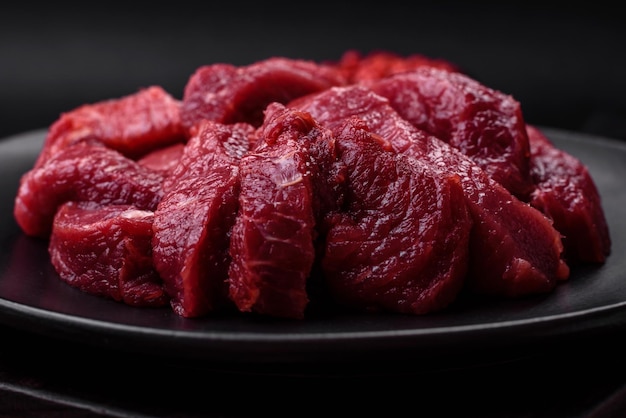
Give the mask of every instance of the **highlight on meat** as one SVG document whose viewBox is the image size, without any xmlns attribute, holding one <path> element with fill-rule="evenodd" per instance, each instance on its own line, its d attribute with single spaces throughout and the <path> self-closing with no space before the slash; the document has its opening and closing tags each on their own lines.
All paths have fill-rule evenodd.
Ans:
<svg viewBox="0 0 626 418">
<path fill-rule="evenodd" d="M 14 204 L 14 217 L 25 235 L 47 240 L 51 263 L 62 281 L 89 294 L 137 307 L 170 308 L 183 318 L 199 318 L 219 312 L 303 320 L 314 303 L 351 311 L 425 315 L 448 309 L 462 295 L 514 298 L 551 292 L 581 263 L 603 265 L 611 252 L 610 233 L 595 183 L 583 163 L 551 143 L 539 128 L 525 122 L 521 104 L 512 96 L 482 84 L 451 62 L 417 54 L 404 56 L 382 50 L 364 54 L 351 50 L 335 61 L 317 62 L 276 56 L 239 67 L 225 63 L 208 64 L 191 73 L 180 99 L 158 86 L 148 86 L 126 96 L 83 105 L 63 113 L 50 126 L 34 166 L 22 176 Z"/>
</svg>

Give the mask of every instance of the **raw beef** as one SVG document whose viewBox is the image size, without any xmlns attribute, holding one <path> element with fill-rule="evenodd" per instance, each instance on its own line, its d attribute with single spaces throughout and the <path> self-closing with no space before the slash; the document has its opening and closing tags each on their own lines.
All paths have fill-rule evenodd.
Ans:
<svg viewBox="0 0 626 418">
<path fill-rule="evenodd" d="M 68 201 L 89 201 L 103 204 L 125 204 L 134 205 L 139 209 L 154 210 L 162 197 L 163 174 L 149 169 L 96 141 L 85 140 L 65 147 L 59 150 L 41 166 L 33 168 L 22 176 L 14 203 L 14 216 L 19 225 L 27 235 L 48 238 L 51 231 L 54 216 L 59 206 Z"/>
<path fill-rule="evenodd" d="M 326 250 L 322 260 L 322 269 L 333 297 L 340 305 L 363 310 L 422 314 L 442 310 L 454 301 L 463 286 L 468 267 L 469 236 L 472 223 L 458 174 L 437 171 L 424 162 L 397 153 L 390 148 L 388 143 L 368 131 L 364 123 L 358 119 L 347 119 L 345 125 L 338 129 L 337 144 L 340 159 L 345 163 L 348 172 L 346 201 L 343 209 L 330 214 L 328 221 L 330 228 L 326 241 Z"/>
<path fill-rule="evenodd" d="M 276 57 L 256 62 L 247 66 L 237 67 L 233 65 L 220 63 L 199 67 L 192 75 L 185 86 L 182 107 L 182 122 L 188 131 L 201 119 L 207 119 L 223 123 L 246 122 L 259 127 L 263 121 L 263 113 L 267 105 L 273 102 L 285 103 L 302 95 L 323 90 L 335 85 L 345 84 L 345 80 L 336 69 L 308 61 Z"/>
<path fill-rule="evenodd" d="M 373 91 L 387 98 L 394 109 L 404 118 L 417 127 L 426 131 L 449 143 L 469 157 L 490 176 L 519 198 L 526 201 L 532 188 L 532 181 L 530 177 L 530 151 L 524 120 L 519 102 L 512 97 L 490 88 L 463 74 L 430 67 L 421 67 L 414 70 L 371 81 L 366 84 Z"/>
<path fill-rule="evenodd" d="M 180 109 L 181 103 L 159 86 L 151 86 L 128 96 L 84 105 L 62 115 L 49 128 L 43 147 L 35 166 L 41 166 L 62 148 L 84 139 L 95 139 L 133 159 L 141 156 L 152 150 L 184 140 L 184 134 L 180 118 Z"/>
<path fill-rule="evenodd" d="M 88 202 L 68 202 L 61 205 L 55 216 L 49 243 L 49 251 L 52 264 L 63 281 L 87 293 L 105 297 L 133 306 L 144 307 L 161 307 L 166 305 L 169 299 L 163 288 L 162 281 L 153 265 L 151 247 L 153 212 L 145 210 L 140 210 L 130 205 L 99 205 Z"/>
<path fill-rule="evenodd" d="M 34 167 L 21 177 L 14 203 L 14 218 L 26 236 L 48 239 L 51 260 L 61 279 L 73 287 L 134 306 L 167 306 L 181 317 L 192 319 L 222 311 L 298 320 L 330 308 L 423 315 L 447 309 L 461 294 L 514 297 L 546 293 L 570 277 L 570 262 L 604 263 L 611 250 L 611 242 L 597 187 L 583 163 L 555 146 L 536 128 L 525 123 L 520 104 L 513 97 L 478 83 L 450 62 L 417 54 L 404 56 L 381 50 L 364 55 L 350 49 L 336 61 L 320 62 L 274 57 L 243 66 L 219 63 L 199 67 L 188 79 L 180 101 L 158 86 L 145 87 L 126 97 L 86 104 L 63 114 L 50 126 Z"/>
<path fill-rule="evenodd" d="M 181 142 L 159 148 L 152 151 L 137 160 L 139 164 L 152 170 L 161 172 L 166 176 L 172 173 L 178 164 L 185 148 L 185 144 Z"/>
<path fill-rule="evenodd" d="M 360 85 L 334 88 L 294 100 L 288 105 L 310 113 L 323 125 L 334 130 L 340 129 L 346 119 L 355 116 L 363 120 L 371 131 L 381 137 L 394 151 L 425 162 L 444 173 L 455 174 L 459 176 L 474 223 L 470 238 L 470 265 L 468 275 L 468 287 L 476 292 L 495 295 L 516 296 L 551 291 L 557 282 L 569 278 L 569 268 L 562 258 L 563 247 L 559 232 L 555 230 L 550 220 L 537 210 L 522 202 L 491 178 L 475 163 L 457 149 L 444 141 L 417 128 L 399 115 L 385 98 Z"/>
<path fill-rule="evenodd" d="M 196 135 L 189 139 L 179 163 L 172 174 L 164 183 L 164 195 L 155 212 L 153 250 L 155 265 L 165 284 L 174 312 L 185 317 L 198 317 L 226 306 L 227 296 L 227 271 L 230 260 L 228 253 L 229 234 L 237 211 L 239 186 L 238 175 L 238 165 L 241 157 L 247 150 L 254 134 L 254 128 L 246 124 L 223 125 L 203 119 Z"/>
<path fill-rule="evenodd" d="M 569 263 L 580 262 L 604 263 L 611 250 L 611 240 L 608 227 L 597 188 L 586 166 L 579 160 L 566 152 L 555 147 L 547 137 L 535 126 L 527 125 L 532 155 L 531 160 L 531 171 L 536 188 L 531 195 L 530 204 L 538 209 L 552 219 L 557 230 L 561 232 L 565 249 L 565 256 Z"/>
<path fill-rule="evenodd" d="M 307 280 L 310 276 L 316 255 L 316 214 L 322 211 L 316 195 L 317 190 L 331 190 L 315 183 L 327 181 L 320 178 L 319 167 L 325 165 L 317 160 L 312 149 L 316 143 L 326 141 L 329 132 L 320 128 L 310 115 L 278 107 L 271 107 L 264 123 L 259 129 L 260 142 L 257 147 L 242 158 L 240 164 L 241 189 L 239 196 L 239 211 L 232 232 L 230 246 L 231 263 L 229 271 L 230 296 L 240 311 L 258 313 L 272 316 L 298 319 L 303 318 L 309 302 L 307 291 Z"/>
</svg>

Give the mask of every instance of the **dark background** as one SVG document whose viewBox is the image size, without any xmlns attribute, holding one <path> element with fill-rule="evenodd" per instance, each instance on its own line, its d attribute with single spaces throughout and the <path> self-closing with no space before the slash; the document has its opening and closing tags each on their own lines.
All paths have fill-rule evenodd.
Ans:
<svg viewBox="0 0 626 418">
<path fill-rule="evenodd" d="M 512 95 L 521 102 L 527 122 L 536 124 L 626 138 L 626 60 L 624 42 L 626 38 L 625 16 L 616 5 L 612 7 L 596 2 L 571 3 L 541 2 L 541 6 L 519 3 L 442 1 L 434 3 L 406 3 L 387 1 L 372 4 L 335 2 L 330 4 L 299 2 L 274 4 L 270 2 L 245 3 L 232 1 L 206 2 L 167 1 L 139 6 L 121 2 L 45 3 L 4 2 L 0 9 L 0 138 L 25 131 L 47 127 L 63 112 L 83 104 L 130 94 L 147 85 L 161 85 L 173 95 L 180 98 L 188 78 L 198 66 L 219 61 L 242 65 L 273 56 L 336 61 L 348 48 L 365 52 L 382 49 L 404 54 L 418 53 L 452 61 L 484 84 Z"/>
</svg>

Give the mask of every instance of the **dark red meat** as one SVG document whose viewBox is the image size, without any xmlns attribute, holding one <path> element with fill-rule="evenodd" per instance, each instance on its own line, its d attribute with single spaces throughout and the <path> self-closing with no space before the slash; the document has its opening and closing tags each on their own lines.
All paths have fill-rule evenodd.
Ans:
<svg viewBox="0 0 626 418">
<path fill-rule="evenodd" d="M 272 130 L 276 129 L 279 133 L 284 130 L 293 131 L 292 135 L 299 138 L 303 142 L 309 154 L 308 168 L 313 180 L 311 184 L 315 198 L 313 202 L 313 208 L 316 222 L 320 222 L 329 211 L 335 210 L 343 204 L 346 187 L 347 167 L 339 160 L 336 139 L 332 132 L 321 126 L 308 115 L 274 101 L 265 110 L 265 124 L 257 131 L 265 134 L 267 138 L 278 134 Z M 318 235 L 323 233 L 319 224 L 316 231 Z"/>
<path fill-rule="evenodd" d="M 585 165 L 579 160 L 566 152 L 555 147 L 547 137 L 536 127 L 527 125 L 532 155 L 531 160 L 531 171 L 536 188 L 531 195 L 530 204 L 544 213 L 553 220 L 556 229 L 562 233 L 566 259 L 571 262 L 584 262 L 603 263 L 611 251 L 611 240 L 599 193 L 595 184 Z"/>
<path fill-rule="evenodd" d="M 84 141 L 66 146 L 47 160 L 43 166 L 33 168 L 22 176 L 14 205 L 14 216 L 19 225 L 27 235 L 47 238 L 51 230 L 53 218 L 59 206 L 68 201 L 89 201 L 103 204 L 126 204 L 133 205 L 139 209 L 154 210 L 162 196 L 161 186 L 164 178 L 163 174 L 144 167 L 114 150 L 92 141 Z"/>
<path fill-rule="evenodd" d="M 538 129 L 525 123 L 520 104 L 512 97 L 483 85 L 450 62 L 417 54 L 403 56 L 384 50 L 363 54 L 349 49 L 337 61 L 320 62 L 274 57 L 243 66 L 220 63 L 200 67 L 187 79 L 182 100 L 177 100 L 157 85 L 144 88 L 131 95 L 84 105 L 62 114 L 49 128 L 35 166 L 21 177 L 14 203 L 14 217 L 25 235 L 48 239 L 52 264 L 63 281 L 83 291 L 135 306 L 169 306 L 180 316 L 193 319 L 221 309 L 299 320 L 309 312 L 338 305 L 359 310 L 422 314 L 443 310 L 464 290 L 485 295 L 514 297 L 548 292 L 570 275 L 569 262 L 603 263 L 611 252 L 611 239 L 596 185 L 582 162 L 554 146 Z"/>
<path fill-rule="evenodd" d="M 227 271 L 230 260 L 228 253 L 229 234 L 237 212 L 239 184 L 238 179 L 239 158 L 247 151 L 249 142 L 254 133 L 254 127 L 245 124 L 222 125 L 205 119 L 199 126 L 197 134 L 190 139 L 174 172 L 164 183 L 165 194 L 155 211 L 153 249 L 155 265 L 165 284 L 166 289 L 171 298 L 171 306 L 177 314 L 186 317 L 198 317 L 225 306 L 227 299 Z"/>
<path fill-rule="evenodd" d="M 443 59 L 438 59 L 419 54 L 413 54 L 406 56 L 383 50 L 378 50 L 363 54 L 355 50 L 350 50 L 345 52 L 337 62 L 329 62 L 328 64 L 336 67 L 343 73 L 348 83 L 356 83 L 384 78 L 390 75 L 408 71 L 425 66 L 438 68 L 449 71 L 460 71 L 459 67 L 451 62 Z"/>
<path fill-rule="evenodd" d="M 172 173 L 176 167 L 183 153 L 185 145 L 183 142 L 177 143 L 159 148 L 152 151 L 137 160 L 139 164 L 152 170 L 161 172 L 166 176 Z"/>
<path fill-rule="evenodd" d="M 246 122 L 259 127 L 263 121 L 263 113 L 266 106 L 272 102 L 285 103 L 302 95 L 323 90 L 329 87 L 346 83 L 337 70 L 308 61 L 283 58 L 269 58 L 246 66 L 237 67 L 233 65 L 220 63 L 199 67 L 189 79 L 184 90 L 182 113 L 182 120 L 185 128 L 189 130 L 201 119 L 207 119 L 223 123 Z"/>
<path fill-rule="evenodd" d="M 133 159 L 141 156 L 152 150 L 184 140 L 184 132 L 181 125 L 180 112 L 181 103 L 159 86 L 151 86 L 128 96 L 84 105 L 62 115 L 50 127 L 41 152 L 35 165 L 40 166 L 58 151 L 68 145 L 84 139 L 95 139 Z"/>
<path fill-rule="evenodd" d="M 458 175 L 438 172 L 423 162 L 395 152 L 367 130 L 363 121 L 349 119 L 338 133 L 337 142 L 340 158 L 345 164 L 348 172 L 346 203 L 343 210 L 329 215 L 330 228 L 326 242 L 326 251 L 322 261 L 323 271 L 334 299 L 342 305 L 368 310 L 382 310 L 415 314 L 423 314 L 443 309 L 455 300 L 463 286 L 468 266 L 469 236 L 472 223 Z"/>
<path fill-rule="evenodd" d="M 537 210 L 522 202 L 491 178 L 474 162 L 451 145 L 417 128 L 408 122 L 395 111 L 387 99 L 362 86 L 355 86 L 335 88 L 295 100 L 289 105 L 310 113 L 323 125 L 335 130 L 341 127 L 347 118 L 355 116 L 363 120 L 371 131 L 375 133 L 395 151 L 419 160 L 442 172 L 459 176 L 474 223 L 470 238 L 470 267 L 468 277 L 469 287 L 478 292 L 513 296 L 546 292 L 554 288 L 558 280 L 567 279 L 570 270 L 561 257 L 563 249 L 560 234 L 554 228 L 550 220 Z"/>
<path fill-rule="evenodd" d="M 412 71 L 394 75 L 367 83 L 373 91 L 387 98 L 394 109 L 403 117 L 417 127 L 426 131 L 449 143 L 473 160 L 490 176 L 519 198 L 526 201 L 532 188 L 532 182 L 530 176 L 530 150 L 524 120 L 519 102 L 512 97 L 490 88 L 463 74 L 430 67 L 421 67 Z"/>
<path fill-rule="evenodd" d="M 49 243 L 49 251 L 52 264 L 63 281 L 87 293 L 105 297 L 133 306 L 146 307 L 158 307 L 165 306 L 169 299 L 163 288 L 161 279 L 154 268 L 151 255 L 151 247 L 153 212 L 139 209 L 129 205 L 110 205 L 102 206 L 87 202 L 68 202 L 60 206 L 55 216 Z"/>
<path fill-rule="evenodd" d="M 302 318 L 308 305 L 307 280 L 311 273 L 316 254 L 316 203 L 315 191 L 320 189 L 315 184 L 318 180 L 318 163 L 311 152 L 312 144 L 323 141 L 328 132 L 322 130 L 308 114 L 274 107 L 259 130 L 261 141 L 255 149 L 243 157 L 240 164 L 241 190 L 239 196 L 239 213 L 232 231 L 230 249 L 232 260 L 229 272 L 230 296 L 240 310 L 287 318 Z"/>
</svg>

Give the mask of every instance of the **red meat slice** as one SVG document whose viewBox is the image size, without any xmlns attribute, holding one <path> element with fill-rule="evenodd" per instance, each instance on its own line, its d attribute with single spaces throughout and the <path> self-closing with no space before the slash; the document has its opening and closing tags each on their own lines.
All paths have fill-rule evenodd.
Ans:
<svg viewBox="0 0 626 418">
<path fill-rule="evenodd" d="M 152 170 L 161 172 L 166 176 L 172 173 L 176 167 L 183 153 L 185 147 L 185 143 L 178 143 L 170 145 L 152 151 L 137 160 L 139 164 Z"/>
<path fill-rule="evenodd" d="M 171 298 L 171 306 L 176 313 L 185 317 L 198 317 L 226 306 L 227 296 L 227 270 L 230 260 L 228 253 L 228 236 L 237 212 L 237 202 L 239 186 L 237 177 L 239 160 L 247 150 L 255 128 L 246 124 L 224 125 L 205 120 L 199 126 L 198 133 L 188 141 L 179 163 L 173 173 L 163 184 L 165 194 L 155 211 L 153 249 L 155 265 L 163 280 L 167 291 Z"/>
<path fill-rule="evenodd" d="M 144 167 L 114 150 L 92 141 L 84 141 L 63 147 L 42 166 L 33 168 L 22 176 L 14 204 L 14 216 L 18 224 L 27 235 L 47 238 L 51 231 L 53 219 L 58 207 L 68 201 L 90 201 L 102 204 L 131 204 L 139 209 L 154 210 L 162 196 L 161 186 L 164 178 L 163 174 Z"/>
<path fill-rule="evenodd" d="M 370 133 L 362 121 L 348 119 L 345 125 L 338 130 L 337 147 L 349 173 L 345 209 L 330 216 L 330 228 L 326 241 L 326 252 L 322 261 L 323 270 L 333 296 L 341 305 L 374 311 L 382 310 L 414 314 L 423 314 L 443 309 L 455 300 L 463 286 L 468 266 L 469 236 L 472 223 L 458 175 L 438 172 L 423 162 L 392 151 L 387 142 L 381 143 L 376 135 Z"/>
<path fill-rule="evenodd" d="M 355 50 L 350 50 L 345 52 L 337 62 L 329 62 L 328 65 L 336 66 L 344 75 L 348 83 L 356 83 L 380 79 L 390 75 L 408 71 L 425 66 L 433 67 L 448 71 L 460 71 L 460 68 L 455 64 L 446 60 L 434 58 L 419 54 L 412 54 L 407 56 L 403 56 L 393 52 L 382 50 L 373 51 L 366 54 L 363 54 Z"/>
<path fill-rule="evenodd" d="M 151 245 L 153 212 L 139 209 L 129 205 L 110 205 L 102 206 L 87 202 L 68 202 L 60 206 L 55 216 L 49 244 L 49 251 L 52 264 L 63 281 L 87 293 L 109 298 L 132 306 L 145 307 L 157 307 L 166 306 L 169 299 L 163 288 L 161 279 L 154 268 L 151 255 Z"/>
<path fill-rule="evenodd" d="M 599 193 L 595 184 L 585 165 L 578 159 L 562 150 L 556 148 L 548 138 L 535 126 L 527 125 L 531 149 L 531 172 L 536 188 L 531 195 L 530 204 L 538 209 L 552 219 L 557 230 L 561 232 L 565 249 L 565 257 L 571 262 L 581 262 L 603 263 L 611 251 L 611 240 Z"/>
<path fill-rule="evenodd" d="M 232 260 L 229 271 L 230 296 L 241 312 L 254 312 L 278 317 L 302 319 L 309 302 L 306 285 L 316 257 L 316 211 L 322 211 L 319 203 L 315 203 L 317 190 L 322 190 L 317 185 L 319 164 L 311 150 L 317 142 L 325 141 L 329 132 L 322 130 L 308 114 L 278 107 L 272 107 L 259 131 L 261 140 L 256 148 L 241 159 L 240 168 L 241 190 L 239 196 L 239 212 L 232 231 L 230 249 Z"/>
<path fill-rule="evenodd" d="M 95 139 L 133 159 L 143 155 L 152 150 L 184 140 L 184 132 L 180 120 L 180 108 L 181 102 L 175 99 L 159 86 L 151 86 L 128 96 L 84 105 L 64 114 L 50 126 L 43 148 L 34 166 L 41 166 L 58 151 L 68 145 L 84 139 Z"/>
<path fill-rule="evenodd" d="M 491 178 L 475 163 L 451 145 L 415 127 L 394 110 L 387 99 L 362 86 L 338 87 L 295 100 L 288 105 L 308 112 L 323 125 L 334 130 L 340 128 L 347 118 L 354 116 L 361 118 L 373 132 L 389 143 L 393 150 L 424 162 L 444 173 L 459 175 L 465 195 L 474 223 L 470 238 L 470 266 L 467 286 L 477 292 L 510 296 L 548 292 L 556 286 L 557 281 L 566 279 L 569 275 L 569 268 L 561 257 L 563 249 L 560 234 L 553 226 L 550 220 L 539 211 L 518 199 Z"/>
<path fill-rule="evenodd" d="M 335 69 L 312 62 L 278 57 L 274 57 L 241 67 L 220 63 L 199 67 L 191 76 L 184 89 L 182 112 L 182 120 L 185 128 L 189 130 L 202 118 L 224 123 L 246 122 L 259 127 L 263 121 L 263 111 L 270 102 L 285 103 L 297 97 L 310 93 L 320 91 L 332 86 L 344 84 L 345 81 Z"/>
<path fill-rule="evenodd" d="M 532 188 L 532 181 L 530 177 L 530 149 L 520 104 L 512 97 L 490 88 L 463 74 L 430 67 L 422 67 L 409 72 L 394 75 L 367 83 L 373 91 L 387 98 L 394 109 L 403 117 L 417 127 L 426 131 L 451 144 L 478 164 L 485 172 L 519 198 L 526 201 Z"/>
<path fill-rule="evenodd" d="M 265 141 L 270 141 L 277 134 L 271 129 L 286 130 L 295 130 L 294 136 L 300 134 L 300 140 L 304 142 L 309 156 L 307 175 L 311 176 L 313 180 L 311 184 L 315 198 L 312 203 L 316 223 L 321 222 L 328 212 L 336 210 L 343 205 L 346 191 L 347 167 L 339 160 L 336 139 L 330 130 L 323 127 L 308 114 L 285 106 L 277 102 L 273 102 L 267 106 L 264 113 L 266 122 L 257 132 L 266 133 Z M 321 236 L 324 232 L 321 225 L 317 225 L 316 232 L 318 237 L 317 241 L 321 241 Z"/>
</svg>

